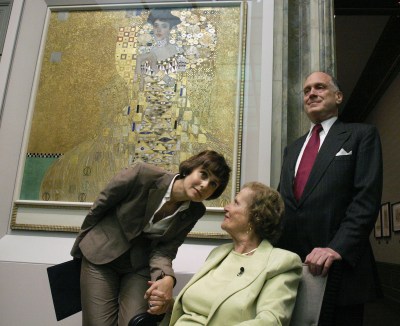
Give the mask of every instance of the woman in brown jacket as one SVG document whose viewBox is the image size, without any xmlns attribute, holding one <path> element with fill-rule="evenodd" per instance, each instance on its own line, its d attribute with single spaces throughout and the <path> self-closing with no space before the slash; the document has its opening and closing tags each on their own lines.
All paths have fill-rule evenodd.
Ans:
<svg viewBox="0 0 400 326">
<path fill-rule="evenodd" d="M 133 316 L 148 309 L 148 304 L 144 297 L 145 292 L 149 289 L 148 281 L 151 281 L 150 290 L 157 288 L 171 297 L 175 279 L 172 263 L 179 247 L 198 220 L 206 212 L 202 201 L 217 198 L 223 193 L 229 181 L 230 169 L 223 156 L 214 151 L 206 150 L 180 163 L 179 174 L 174 174 L 145 163 L 138 163 L 131 167 L 125 169 L 113 178 L 95 201 L 84 221 L 71 252 L 73 257 L 82 258 L 81 280 L 82 322 L 84 326 L 101 326 L 126 325 Z"/>
</svg>

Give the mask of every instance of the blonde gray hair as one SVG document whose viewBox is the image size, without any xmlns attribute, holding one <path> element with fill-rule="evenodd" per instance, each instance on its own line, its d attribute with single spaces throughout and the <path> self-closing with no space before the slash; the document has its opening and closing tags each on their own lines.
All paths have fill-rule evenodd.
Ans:
<svg viewBox="0 0 400 326">
<path fill-rule="evenodd" d="M 279 192 L 259 182 L 250 182 L 243 185 L 242 189 L 247 188 L 252 191 L 252 197 L 248 207 L 249 221 L 253 228 L 257 236 L 261 239 L 265 239 L 273 243 L 277 241 L 280 235 L 280 220 L 284 213 L 284 203 Z"/>
</svg>

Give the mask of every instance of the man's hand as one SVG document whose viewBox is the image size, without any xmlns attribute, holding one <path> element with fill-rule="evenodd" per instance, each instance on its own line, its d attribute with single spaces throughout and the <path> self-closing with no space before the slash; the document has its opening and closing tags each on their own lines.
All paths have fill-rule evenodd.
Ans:
<svg viewBox="0 0 400 326">
<path fill-rule="evenodd" d="M 311 274 L 315 276 L 318 275 L 326 276 L 330 268 L 335 260 L 342 260 L 340 254 L 330 248 L 314 248 L 310 254 L 308 254 L 305 260 L 305 264 L 309 265 L 309 270 Z"/>
<path fill-rule="evenodd" d="M 153 314 L 162 314 L 172 309 L 173 302 L 172 293 L 174 282 L 174 278 L 170 276 L 166 276 L 161 279 L 154 282 L 149 280 L 148 284 L 150 285 L 149 289 L 145 293 L 144 298 L 148 300 L 149 308 L 146 312 Z"/>
</svg>

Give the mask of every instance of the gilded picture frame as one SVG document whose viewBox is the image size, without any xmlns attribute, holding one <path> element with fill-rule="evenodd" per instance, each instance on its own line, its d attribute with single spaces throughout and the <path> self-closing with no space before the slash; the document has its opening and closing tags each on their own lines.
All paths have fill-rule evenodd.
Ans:
<svg viewBox="0 0 400 326">
<path fill-rule="evenodd" d="M 48 6 L 32 92 L 24 140 L 25 150 L 20 160 L 18 194 L 14 204 L 11 222 L 11 229 L 77 232 L 96 195 L 120 169 L 137 161 L 146 161 L 176 172 L 179 162 L 204 149 L 214 149 L 224 154 L 233 171 L 231 181 L 221 198 L 207 203 L 207 214 L 189 236 L 199 238 L 227 238 L 219 228 L 224 205 L 230 201 L 240 186 L 244 96 L 244 82 L 246 47 L 246 1 L 226 1 L 220 2 L 201 1 L 191 2 L 145 3 L 74 6 Z M 163 45 L 154 41 L 154 27 L 148 19 L 152 11 L 177 16 L 177 23 L 169 32 L 167 55 L 159 50 Z M 157 135 L 164 141 L 154 142 L 152 136 L 156 128 L 160 130 Z M 150 112 L 155 103 L 162 107 L 161 113 Z M 156 73 L 150 61 L 142 58 L 155 58 Z"/>
</svg>

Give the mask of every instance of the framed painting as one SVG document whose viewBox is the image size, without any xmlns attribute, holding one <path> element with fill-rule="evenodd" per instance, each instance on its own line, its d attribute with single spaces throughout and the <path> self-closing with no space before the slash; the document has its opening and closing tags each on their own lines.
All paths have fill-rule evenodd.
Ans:
<svg viewBox="0 0 400 326">
<path fill-rule="evenodd" d="M 381 208 L 382 226 L 382 237 L 390 237 L 391 235 L 391 231 L 390 212 L 390 203 L 388 202 L 381 204 Z"/>
<path fill-rule="evenodd" d="M 391 205 L 392 217 L 392 222 L 393 232 L 400 232 L 400 202 L 396 202 Z"/>
<path fill-rule="evenodd" d="M 379 211 L 377 219 L 375 223 L 374 230 L 374 236 L 376 239 L 380 239 L 382 236 L 382 219 L 381 212 Z"/>
<path fill-rule="evenodd" d="M 246 53 L 246 1 L 197 1 L 186 2 L 178 1 L 165 3 L 139 3 L 48 6 L 43 28 L 42 37 L 29 106 L 29 116 L 24 133 L 24 151 L 19 164 L 19 186 L 14 204 L 11 229 L 20 229 L 55 231 L 78 231 L 84 217 L 98 194 L 115 174 L 125 167 L 138 162 L 146 162 L 176 173 L 180 162 L 205 149 L 213 149 L 224 155 L 232 169 L 232 176 L 227 188 L 220 198 L 207 202 L 206 222 L 191 233 L 193 237 L 227 237 L 219 228 L 224 205 L 230 201 L 240 187 L 244 94 L 244 65 Z"/>
</svg>

